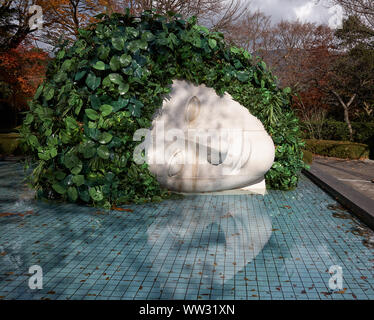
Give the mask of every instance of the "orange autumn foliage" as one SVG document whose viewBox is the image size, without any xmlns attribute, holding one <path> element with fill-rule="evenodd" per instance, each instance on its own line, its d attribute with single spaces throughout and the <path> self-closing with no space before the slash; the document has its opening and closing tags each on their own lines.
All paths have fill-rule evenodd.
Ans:
<svg viewBox="0 0 374 320">
<path fill-rule="evenodd" d="M 27 100 L 33 96 L 40 83 L 44 81 L 48 58 L 48 54 L 40 49 L 20 45 L 17 49 L 13 49 L 7 52 L 0 52 L 0 81 L 6 84 L 9 89 L 8 93 L 2 100 L 6 102 L 17 110 L 25 109 Z"/>
</svg>

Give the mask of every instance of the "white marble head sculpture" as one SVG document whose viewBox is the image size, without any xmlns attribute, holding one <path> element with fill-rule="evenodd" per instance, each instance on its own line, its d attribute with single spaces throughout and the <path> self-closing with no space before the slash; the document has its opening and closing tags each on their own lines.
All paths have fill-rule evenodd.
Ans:
<svg viewBox="0 0 374 320">
<path fill-rule="evenodd" d="M 254 186 L 260 194 L 265 191 L 264 176 L 274 162 L 275 150 L 273 142 L 260 121 L 228 94 L 221 97 L 216 94 L 215 90 L 204 85 L 196 86 L 186 81 L 174 80 L 170 96 L 165 97 L 162 108 L 155 117 L 152 124 L 151 139 L 152 143 L 146 148 L 147 160 L 151 172 L 155 174 L 161 185 L 172 191 L 189 193 L 222 191 Z"/>
</svg>

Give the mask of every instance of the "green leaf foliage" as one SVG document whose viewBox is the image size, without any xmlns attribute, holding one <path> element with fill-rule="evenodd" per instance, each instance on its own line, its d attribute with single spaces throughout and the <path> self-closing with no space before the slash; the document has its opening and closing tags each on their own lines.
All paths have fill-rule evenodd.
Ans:
<svg viewBox="0 0 374 320">
<path fill-rule="evenodd" d="M 168 94 L 173 79 L 183 79 L 196 84 L 204 84 L 216 90 L 217 94 L 221 95 L 227 92 L 238 102 L 260 119 L 276 144 L 276 161 L 266 177 L 268 186 L 277 189 L 289 190 L 297 186 L 299 174 L 304 165 L 298 120 L 290 108 L 290 92 L 277 87 L 275 79 L 264 63 L 255 61 L 246 50 L 228 46 L 221 34 L 196 25 L 196 19 L 183 20 L 178 16 L 164 17 L 145 10 L 138 19 L 129 14 L 101 15 L 100 20 L 85 30 L 81 29 L 73 46 L 62 48 L 50 64 L 45 83 L 39 87 L 21 129 L 22 140 L 32 159 L 38 163 L 30 181 L 42 197 L 74 202 L 78 201 L 105 207 L 109 205 L 132 202 L 158 201 L 167 197 L 169 193 L 161 188 L 154 176 L 150 173 L 146 164 L 138 165 L 134 163 L 133 152 L 138 143 L 132 142 L 135 130 L 150 127 L 155 112 L 161 107 L 164 96 Z"/>
</svg>

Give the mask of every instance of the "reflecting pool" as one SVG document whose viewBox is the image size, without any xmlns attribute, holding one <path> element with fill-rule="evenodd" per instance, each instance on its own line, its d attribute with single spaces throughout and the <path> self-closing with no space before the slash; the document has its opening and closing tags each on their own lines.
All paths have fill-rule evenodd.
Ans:
<svg viewBox="0 0 374 320">
<path fill-rule="evenodd" d="M 196 195 L 154 204 L 125 206 L 122 210 L 105 211 L 94 208 L 70 204 L 50 203 L 34 200 L 32 191 L 28 190 L 23 181 L 25 175 L 20 164 L 0 161 L 0 299 L 210 299 L 374 299 L 374 251 L 371 244 L 373 233 L 303 175 L 297 190 L 286 192 L 270 190 L 267 195 Z M 30 290 L 29 267 L 39 265 L 43 271 L 43 289 Z M 331 286 L 331 281 L 338 267 L 342 269 L 342 288 Z"/>
</svg>

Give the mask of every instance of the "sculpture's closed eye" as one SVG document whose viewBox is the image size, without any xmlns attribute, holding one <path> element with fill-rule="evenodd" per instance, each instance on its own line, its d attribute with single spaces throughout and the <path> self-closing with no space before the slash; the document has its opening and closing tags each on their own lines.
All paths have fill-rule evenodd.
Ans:
<svg viewBox="0 0 374 320">
<path fill-rule="evenodd" d="M 187 123 L 190 123 L 194 121 L 198 118 L 201 108 L 201 104 L 199 99 L 195 96 L 193 96 L 189 101 L 187 104 L 186 110 L 185 112 L 185 116 Z"/>
</svg>

